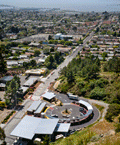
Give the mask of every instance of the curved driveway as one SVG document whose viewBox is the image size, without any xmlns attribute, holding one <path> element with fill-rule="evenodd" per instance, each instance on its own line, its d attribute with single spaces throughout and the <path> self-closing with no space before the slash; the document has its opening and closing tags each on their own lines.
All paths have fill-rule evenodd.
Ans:
<svg viewBox="0 0 120 145">
<path fill-rule="evenodd" d="M 94 114 L 92 119 L 89 121 L 79 125 L 71 126 L 70 129 L 77 129 L 81 128 L 86 127 L 91 124 L 92 124 L 100 118 L 100 113 L 98 109 L 96 107 L 92 106 L 93 108 L 93 114 Z M 73 102 L 75 100 L 70 100 L 67 95 L 60 93 L 56 93 L 55 95 L 57 96 L 55 97 L 62 101 L 62 103 L 65 103 L 63 104 L 67 103 L 66 104 L 69 103 Z M 86 102 L 90 103 L 91 102 L 87 99 L 82 98 L 82 100 L 86 101 Z M 58 111 L 56 110 L 57 111 L 52 111 L 54 112 Z M 75 106 L 74 110 L 76 108 Z"/>
</svg>

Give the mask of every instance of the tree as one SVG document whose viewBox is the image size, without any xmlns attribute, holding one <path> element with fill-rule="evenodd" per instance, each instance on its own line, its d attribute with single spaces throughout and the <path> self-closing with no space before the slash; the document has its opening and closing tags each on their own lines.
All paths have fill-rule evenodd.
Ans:
<svg viewBox="0 0 120 145">
<path fill-rule="evenodd" d="M 71 46 L 72 44 L 72 42 L 71 41 L 67 41 L 63 44 L 66 45 Z"/>
<path fill-rule="evenodd" d="M 31 66 L 34 67 L 36 66 L 36 61 L 35 60 L 31 60 L 30 63 Z"/>
<path fill-rule="evenodd" d="M 19 90 L 20 84 L 20 82 L 19 77 L 15 76 L 14 76 L 12 80 L 10 81 L 12 82 L 8 82 L 6 85 L 5 98 L 6 99 L 10 100 L 10 104 L 14 103 L 15 106 L 17 103 L 17 94 Z"/>
<path fill-rule="evenodd" d="M 54 57 L 55 61 L 56 59 L 57 64 L 59 64 L 59 61 L 60 53 L 56 51 Z"/>
<path fill-rule="evenodd" d="M 104 71 L 116 72 L 116 73 L 120 72 L 120 59 L 114 56 L 114 57 L 107 62 L 106 63 L 104 66 Z"/>
<path fill-rule="evenodd" d="M 53 56 L 51 54 L 46 58 L 45 62 L 45 66 L 50 69 L 55 68 L 56 68 L 56 64 Z"/>
<path fill-rule="evenodd" d="M 59 64 L 64 61 L 64 59 L 60 52 L 58 52 L 56 51 L 54 55 L 54 58 L 57 64 Z"/>
<path fill-rule="evenodd" d="M 24 66 L 26 70 L 29 66 L 29 63 L 25 62 L 23 62 L 23 68 Z"/>
<path fill-rule="evenodd" d="M 77 27 L 75 25 L 72 29 L 75 31 L 77 31 Z"/>
<path fill-rule="evenodd" d="M 5 135 L 4 131 L 0 126 L 0 140 L 5 140 L 6 135 Z"/>
<path fill-rule="evenodd" d="M 3 38 L 5 34 L 3 29 L 0 27 L 0 40 L 2 40 L 2 38 Z"/>
<path fill-rule="evenodd" d="M 48 37 L 48 40 L 51 40 L 52 38 L 52 36 L 50 34 Z"/>
<path fill-rule="evenodd" d="M 50 53 L 50 49 L 48 48 L 44 48 L 43 51 L 44 54 L 49 54 Z"/>
<path fill-rule="evenodd" d="M 35 50 L 34 53 L 34 55 L 35 57 L 40 55 L 40 51 L 39 50 Z"/>
<path fill-rule="evenodd" d="M 95 32 L 97 32 L 95 33 L 99 32 L 99 27 L 97 27 Z"/>
<path fill-rule="evenodd" d="M 43 145 L 49 145 L 50 141 L 50 139 L 48 135 L 47 134 L 44 138 L 44 140 L 42 144 Z"/>
<path fill-rule="evenodd" d="M 75 78 L 73 73 L 72 70 L 69 70 L 67 73 L 67 80 L 69 84 L 74 82 Z"/>
<path fill-rule="evenodd" d="M 106 120 L 112 122 L 115 116 L 118 116 L 120 111 L 120 105 L 116 104 L 110 104 L 107 111 L 105 118 Z"/>
<path fill-rule="evenodd" d="M 6 63 L 2 55 L 3 53 L 3 51 L 4 47 L 0 46 L 0 73 L 2 73 L 6 72 Z"/>
</svg>

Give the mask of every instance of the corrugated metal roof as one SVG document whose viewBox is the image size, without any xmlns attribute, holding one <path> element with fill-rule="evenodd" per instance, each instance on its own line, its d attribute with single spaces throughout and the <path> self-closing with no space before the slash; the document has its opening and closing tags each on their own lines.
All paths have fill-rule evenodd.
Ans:
<svg viewBox="0 0 120 145">
<path fill-rule="evenodd" d="M 54 131 L 57 124 L 59 120 L 60 119 L 41 119 L 41 120 L 38 126 L 35 131 L 35 134 L 52 134 Z"/>
<path fill-rule="evenodd" d="M 0 81 L 7 81 L 5 82 L 10 81 L 13 79 L 13 76 L 4 76 L 4 77 L 0 79 Z"/>
<path fill-rule="evenodd" d="M 23 87 L 22 85 L 21 90 L 22 88 L 23 92 L 24 94 L 28 89 L 30 87 Z"/>
<path fill-rule="evenodd" d="M 26 81 L 23 85 L 24 86 L 30 86 L 34 84 L 37 80 L 37 78 L 33 77 L 35 78 L 31 78 Z"/>
<path fill-rule="evenodd" d="M 59 120 L 60 119 L 43 119 L 39 118 L 26 115 L 20 122 L 13 131 L 12 131 L 10 135 L 24 138 L 32 140 L 32 138 L 33 138 L 35 134 L 52 134 L 55 129 L 56 126 Z"/>
<path fill-rule="evenodd" d="M 50 100 L 56 96 L 54 93 L 50 92 L 46 92 L 46 93 L 42 95 L 43 97 L 49 100 Z"/>
<path fill-rule="evenodd" d="M 34 111 L 40 106 L 41 102 L 40 99 L 39 101 L 34 101 L 31 105 L 27 110 L 28 111 Z"/>
<path fill-rule="evenodd" d="M 29 139 L 31 140 L 35 134 L 34 132 L 37 127 L 38 126 L 40 122 L 40 118 L 37 118 L 29 116 L 26 115 L 20 122 L 16 127 L 11 133 L 10 135 L 24 138 Z"/>
<path fill-rule="evenodd" d="M 68 132 L 68 131 L 70 127 L 70 123 L 58 123 L 56 127 L 55 132 Z"/>
<path fill-rule="evenodd" d="M 88 110 L 93 110 L 93 108 L 88 102 L 81 100 L 78 102 L 86 106 Z"/>
<path fill-rule="evenodd" d="M 40 105 L 34 113 L 37 113 L 35 114 L 40 113 L 41 113 L 41 112 L 45 106 L 46 104 L 46 102 L 44 102 L 41 104 Z"/>
</svg>

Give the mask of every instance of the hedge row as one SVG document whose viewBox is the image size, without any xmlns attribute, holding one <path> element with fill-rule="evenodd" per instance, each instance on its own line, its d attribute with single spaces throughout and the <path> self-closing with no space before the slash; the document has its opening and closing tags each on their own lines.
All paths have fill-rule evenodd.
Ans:
<svg viewBox="0 0 120 145">
<path fill-rule="evenodd" d="M 7 122 L 10 117 L 16 112 L 14 111 L 12 111 L 2 122 L 3 124 Z"/>
</svg>

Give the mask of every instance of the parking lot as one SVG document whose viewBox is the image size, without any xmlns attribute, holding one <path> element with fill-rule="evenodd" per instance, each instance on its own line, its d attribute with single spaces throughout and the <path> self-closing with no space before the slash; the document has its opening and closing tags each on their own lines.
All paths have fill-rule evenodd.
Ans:
<svg viewBox="0 0 120 145">
<path fill-rule="evenodd" d="M 80 118 L 80 113 L 79 108 L 81 107 L 74 105 L 70 104 L 73 102 L 78 102 L 74 100 L 70 100 L 66 94 L 59 93 L 55 93 L 56 97 L 57 98 L 62 101 L 63 105 L 64 106 L 58 106 L 52 107 L 54 108 L 50 110 L 50 109 L 48 110 L 49 114 L 50 115 L 55 114 L 59 116 L 57 117 L 62 119 L 64 118 L 61 113 L 61 111 L 65 110 L 66 109 L 70 109 L 71 111 L 71 113 L 69 119 L 73 119 L 73 117 L 77 117 L 79 116 Z M 98 109 L 96 107 L 92 106 L 93 108 L 93 118 L 87 122 L 85 122 L 81 124 L 73 126 L 70 127 L 71 130 L 75 130 L 73 129 L 77 130 L 77 129 L 86 127 L 91 124 L 95 122 L 100 116 Z M 79 100 L 83 100 L 89 103 L 90 102 L 86 99 L 80 98 L 79 96 Z"/>
</svg>

